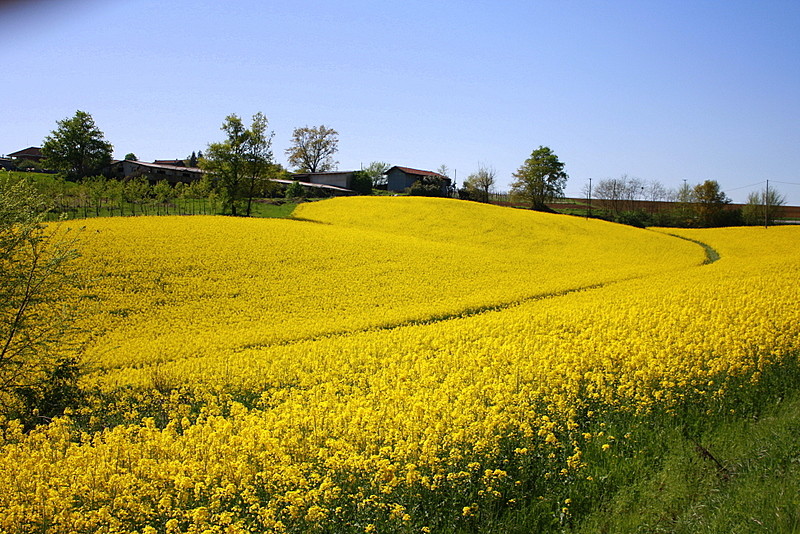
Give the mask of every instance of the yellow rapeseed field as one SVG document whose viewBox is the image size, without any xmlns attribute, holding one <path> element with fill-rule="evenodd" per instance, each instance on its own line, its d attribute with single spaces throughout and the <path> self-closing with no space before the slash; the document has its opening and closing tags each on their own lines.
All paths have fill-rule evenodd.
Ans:
<svg viewBox="0 0 800 534">
<path fill-rule="evenodd" d="M 766 374 L 798 357 L 800 228 L 740 228 L 709 230 L 643 230 L 597 221 L 437 199 L 361 197 L 301 205 L 294 220 L 256 220 L 213 217 L 102 219 L 82 221 L 81 265 L 90 283 L 74 300 L 82 306 L 80 345 L 87 368 L 83 386 L 92 393 L 86 407 L 27 434 L 7 421 L 0 451 L 0 532 L 431 532 L 463 527 L 587 477 L 589 458 L 632 446 L 636 429 L 611 435 L 605 423 L 618 416 L 630 421 L 687 409 L 727 409 L 725 399 L 744 394 Z M 721 259 L 707 265 L 703 248 L 692 240 L 715 248 Z M 569 498 L 558 513 L 569 515 Z"/>
</svg>

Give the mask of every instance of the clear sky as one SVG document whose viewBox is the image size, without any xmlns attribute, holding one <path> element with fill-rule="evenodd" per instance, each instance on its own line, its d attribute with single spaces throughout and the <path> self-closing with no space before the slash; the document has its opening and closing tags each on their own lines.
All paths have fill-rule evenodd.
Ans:
<svg viewBox="0 0 800 534">
<path fill-rule="evenodd" d="M 376 160 L 430 171 L 446 163 L 460 183 L 482 163 L 495 168 L 500 190 L 507 190 L 513 173 L 538 145 L 549 146 L 567 166 L 567 195 L 578 196 L 588 182 L 626 174 L 673 188 L 714 178 L 734 201 L 744 201 L 748 193 L 763 188 L 765 181 L 785 194 L 790 204 L 800 205 L 800 4 L 799 0 L 705 1 L 480 1 L 392 0 L 286 1 L 48 0 L 0 2 L 0 154 L 39 145 L 60 121 L 80 110 L 90 113 L 119 158 L 132 151 L 142 160 L 183 158 L 223 138 L 219 126 L 231 112 L 247 119 L 260 110 L 269 118 L 276 160 L 284 165 L 293 127 L 325 125 L 339 131 L 339 169 L 352 170 Z"/>
</svg>

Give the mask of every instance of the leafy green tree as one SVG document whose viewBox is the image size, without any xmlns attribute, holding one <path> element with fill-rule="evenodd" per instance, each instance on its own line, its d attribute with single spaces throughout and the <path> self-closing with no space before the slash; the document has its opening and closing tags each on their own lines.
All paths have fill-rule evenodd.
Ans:
<svg viewBox="0 0 800 534">
<path fill-rule="evenodd" d="M 555 153 L 549 147 L 539 146 L 513 175 L 516 179 L 511 185 L 511 194 L 530 204 L 532 209 L 543 211 L 548 209 L 546 203 L 551 202 L 557 198 L 562 197 L 568 176 L 564 169 L 564 163 L 560 161 Z"/>
<path fill-rule="evenodd" d="M 384 189 L 387 182 L 385 172 L 389 170 L 390 166 L 388 163 L 380 161 L 373 161 L 365 168 L 363 170 L 370 178 L 372 181 L 372 187 L 377 189 L 383 187 Z"/>
<path fill-rule="evenodd" d="M 96 216 L 100 216 L 103 202 L 107 195 L 108 181 L 103 175 L 85 177 L 82 181 L 82 185 L 85 186 L 87 199 L 93 208 Z"/>
<path fill-rule="evenodd" d="M 42 153 L 44 157 L 44 165 L 48 168 L 63 172 L 69 179 L 78 179 L 94 174 L 98 174 L 103 168 L 111 163 L 112 145 L 104 139 L 104 135 L 95 124 L 93 118 L 87 113 L 79 110 L 73 117 L 57 122 L 58 128 L 45 138 L 42 147 Z"/>
<path fill-rule="evenodd" d="M 137 156 L 133 153 L 129 153 L 125 155 L 124 160 L 129 161 L 138 161 L 138 160 Z"/>
<path fill-rule="evenodd" d="M 303 186 L 299 182 L 295 180 L 286 188 L 285 197 L 288 199 L 292 199 L 303 198 L 305 195 Z"/>
<path fill-rule="evenodd" d="M 124 182 L 123 194 L 125 201 L 131 205 L 131 209 L 132 215 L 136 215 L 136 204 L 140 205 L 142 213 L 145 213 L 145 208 L 146 202 L 150 195 L 150 188 L 146 179 L 142 177 L 132 178 Z"/>
<path fill-rule="evenodd" d="M 372 191 L 373 181 L 369 174 L 365 171 L 355 171 L 353 175 L 350 188 L 360 194 L 365 195 L 371 195 Z"/>
<path fill-rule="evenodd" d="M 332 158 L 338 150 L 338 131 L 321 125 L 317 127 L 309 127 L 295 128 L 292 137 L 290 147 L 285 151 L 289 160 L 289 164 L 295 167 L 299 172 L 324 172 L 334 170 L 339 163 Z"/>
<path fill-rule="evenodd" d="M 164 208 L 166 214 L 169 215 L 169 204 L 173 201 L 176 196 L 176 193 L 172 186 L 165 180 L 159 180 L 153 188 L 153 193 L 159 214 L 162 207 Z"/>
<path fill-rule="evenodd" d="M 67 234 L 46 227 L 42 224 L 50 205 L 29 182 L 1 173 L 0 178 L 0 416 L 22 419 L 29 427 L 40 421 L 39 417 L 51 417 L 60 413 L 77 398 L 78 361 L 63 343 L 62 335 L 70 326 L 70 315 L 64 304 L 64 295 L 73 282 L 75 274 L 70 269 L 70 260 L 77 256 Z"/>
<path fill-rule="evenodd" d="M 489 192 L 493 189 L 496 182 L 496 171 L 491 167 L 481 164 L 475 173 L 470 174 L 465 181 L 464 185 L 470 199 L 485 202 L 489 202 Z"/>
<path fill-rule="evenodd" d="M 702 227 L 722 226 L 725 222 L 725 213 L 726 205 L 730 204 L 730 200 L 721 189 L 717 181 L 713 180 L 707 180 L 702 183 L 695 186 L 693 190 L 694 208 L 697 220 L 697 224 Z"/>
<path fill-rule="evenodd" d="M 210 144 L 200 166 L 211 174 L 222 194 L 225 208 L 233 216 L 238 215 L 240 204 L 246 199 L 246 216 L 250 215 L 253 198 L 268 177 L 272 160 L 271 145 L 273 134 L 267 132 L 268 122 L 266 116 L 259 112 L 253 116 L 250 128 L 246 128 L 241 119 L 233 113 L 227 117 L 221 128 L 227 135 L 227 139 L 221 142 Z"/>
<path fill-rule="evenodd" d="M 407 190 L 409 195 L 414 196 L 441 197 L 448 196 L 449 192 L 448 188 L 449 184 L 446 176 L 438 175 L 427 175 L 416 181 Z"/>
<path fill-rule="evenodd" d="M 118 180 L 113 179 L 107 181 L 106 188 L 106 192 L 109 202 L 109 210 L 111 215 L 113 216 L 115 208 L 119 210 L 121 216 L 123 213 L 124 189 L 124 183 Z"/>
<path fill-rule="evenodd" d="M 37 170 L 41 168 L 39 164 L 33 161 L 24 159 L 23 160 L 15 161 L 14 166 L 21 171 L 30 171 Z"/>
</svg>

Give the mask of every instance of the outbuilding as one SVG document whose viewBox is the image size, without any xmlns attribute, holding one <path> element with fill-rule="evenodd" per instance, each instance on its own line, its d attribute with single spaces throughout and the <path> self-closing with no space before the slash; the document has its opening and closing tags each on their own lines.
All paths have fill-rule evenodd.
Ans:
<svg viewBox="0 0 800 534">
<path fill-rule="evenodd" d="M 417 181 L 423 182 L 426 180 L 438 180 L 443 184 L 443 188 L 449 187 L 451 183 L 450 179 L 440 174 L 435 172 L 398 166 L 392 166 L 385 174 L 387 177 L 387 190 L 394 192 L 402 192 L 409 188 Z"/>
</svg>

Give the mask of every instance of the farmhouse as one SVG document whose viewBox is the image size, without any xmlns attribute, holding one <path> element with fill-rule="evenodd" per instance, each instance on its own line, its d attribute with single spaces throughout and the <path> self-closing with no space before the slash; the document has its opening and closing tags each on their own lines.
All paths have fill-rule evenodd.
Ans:
<svg viewBox="0 0 800 534">
<path fill-rule="evenodd" d="M 421 170 L 397 166 L 392 166 L 385 174 L 387 177 L 387 187 L 388 191 L 401 192 L 412 186 L 415 182 L 433 179 L 441 180 L 444 188 L 448 187 L 451 183 L 450 179 L 436 172 Z"/>
<path fill-rule="evenodd" d="M 333 186 L 338 188 L 351 189 L 355 171 L 330 171 L 331 172 L 296 173 L 291 175 L 292 179 L 300 182 Z"/>
<path fill-rule="evenodd" d="M 169 183 L 173 185 L 177 183 L 189 183 L 197 181 L 201 179 L 205 171 L 199 168 L 193 167 L 187 167 L 183 165 L 156 163 L 149 163 L 131 160 L 114 161 L 110 168 L 110 176 L 119 179 L 125 179 L 141 177 L 145 178 L 152 184 L 165 180 Z M 177 163 L 173 159 L 170 163 Z"/>
<path fill-rule="evenodd" d="M 271 179 L 270 181 L 281 185 L 284 189 L 290 185 L 295 181 L 299 182 L 302 187 L 307 191 L 321 193 L 321 196 L 349 196 L 357 194 L 351 189 L 328 184 L 309 182 L 305 182 L 299 179 L 291 180 Z M 293 177 L 298 175 L 292 175 Z M 316 196 L 320 196 L 318 193 Z"/>
<path fill-rule="evenodd" d="M 39 163 L 43 158 L 42 152 L 40 147 L 30 147 L 13 153 L 7 154 L 7 157 L 13 159 L 17 161 L 22 161 L 26 160 L 34 162 Z"/>
</svg>

